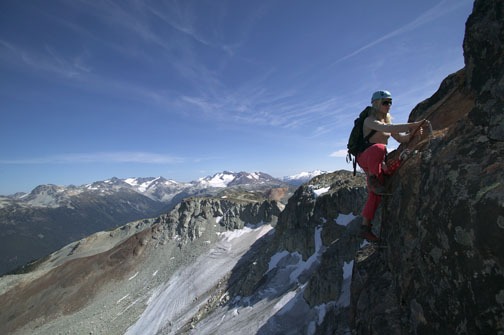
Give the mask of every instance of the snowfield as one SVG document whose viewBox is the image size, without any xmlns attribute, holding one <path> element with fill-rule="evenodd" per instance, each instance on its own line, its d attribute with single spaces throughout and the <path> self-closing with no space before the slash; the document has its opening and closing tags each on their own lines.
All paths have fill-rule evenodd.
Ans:
<svg viewBox="0 0 504 335">
<path fill-rule="evenodd" d="M 304 334 L 311 335 L 315 333 L 316 325 L 322 322 L 326 313 L 326 303 L 311 309 L 304 300 L 303 295 L 308 275 L 318 267 L 324 249 L 321 239 L 321 227 L 314 230 L 315 252 L 304 262 L 300 254 L 282 251 L 272 256 L 266 273 L 268 280 L 250 297 L 235 297 L 233 301 L 218 307 L 188 330 L 189 334 L 235 334 L 239 335 L 260 334 L 300 334 L 300 330 L 304 329 Z M 155 289 L 148 300 L 147 307 L 136 322 L 127 330 L 126 335 L 180 334 L 182 328 L 191 323 L 191 318 L 203 307 L 211 293 L 236 265 L 238 261 L 251 247 L 257 240 L 266 234 L 274 232 L 269 224 L 256 227 L 250 227 L 220 234 L 220 239 L 209 252 L 197 258 L 195 262 L 177 272 L 165 283 Z M 348 306 L 350 302 L 350 285 L 353 262 L 345 263 L 343 270 L 345 279 L 340 300 L 331 303 L 340 306 Z"/>
<path fill-rule="evenodd" d="M 222 275 L 231 271 L 237 262 L 256 240 L 263 236 L 273 228 L 269 225 L 264 225 L 255 229 L 247 228 L 230 232 L 222 233 L 220 241 L 206 254 L 201 256 L 191 265 L 180 270 L 171 277 L 168 282 L 156 289 L 149 300 L 148 306 L 137 322 L 129 328 L 126 334 L 157 334 L 162 329 L 164 334 L 175 334 L 178 329 L 183 327 L 205 302 L 201 297 L 208 293 L 222 279 Z"/>
</svg>

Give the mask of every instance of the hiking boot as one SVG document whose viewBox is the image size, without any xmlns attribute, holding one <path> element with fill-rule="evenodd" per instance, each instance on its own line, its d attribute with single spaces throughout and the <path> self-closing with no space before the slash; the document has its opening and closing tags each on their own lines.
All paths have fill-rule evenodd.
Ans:
<svg viewBox="0 0 504 335">
<path fill-rule="evenodd" d="M 368 184 L 371 191 L 372 192 L 377 195 L 390 195 L 390 192 L 387 191 L 385 187 L 379 180 L 376 175 L 372 175 L 368 176 Z"/>
<path fill-rule="evenodd" d="M 372 231 L 372 226 L 368 225 L 361 225 L 361 230 L 360 237 L 368 241 L 369 242 L 375 242 L 379 241 L 379 239 Z"/>
</svg>

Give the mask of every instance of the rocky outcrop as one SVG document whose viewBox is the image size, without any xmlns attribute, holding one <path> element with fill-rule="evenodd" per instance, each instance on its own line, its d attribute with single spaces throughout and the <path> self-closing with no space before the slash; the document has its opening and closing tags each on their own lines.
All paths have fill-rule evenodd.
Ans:
<svg viewBox="0 0 504 335">
<path fill-rule="evenodd" d="M 415 153 L 401 168 L 393 178 L 394 192 L 383 204 L 384 218 L 383 237 L 388 245 L 386 249 L 374 250 L 364 257 L 356 259 L 352 284 L 352 326 L 357 334 L 496 334 L 504 331 L 504 268 L 504 195 L 504 120 L 504 0 L 492 1 L 475 1 L 473 14 L 468 18 L 464 43 L 466 68 L 447 78 L 433 97 L 420 104 L 412 113 L 411 119 L 429 118 L 434 129 L 433 138 L 409 145 Z"/>
<path fill-rule="evenodd" d="M 272 292 L 268 299 L 295 291 L 297 293 L 289 309 L 303 312 L 304 318 L 295 317 L 296 312 L 280 312 L 267 323 L 258 333 L 265 334 L 274 333 L 289 323 L 290 334 L 295 328 L 299 334 L 312 333 L 318 327 L 317 334 L 326 331 L 330 333 L 343 334 L 348 331 L 350 271 L 356 251 L 360 249 L 362 241 L 358 236 L 361 219 L 360 212 L 367 196 L 364 175 L 353 177 L 350 171 L 338 171 L 316 177 L 298 188 L 280 215 L 274 233 L 262 241 L 258 251 L 251 253 L 241 265 L 236 267 L 228 281 L 228 293 L 232 302 L 239 297 L 245 297 L 252 304 L 265 297 L 260 292 Z M 321 312 L 331 317 L 317 321 Z"/>
<path fill-rule="evenodd" d="M 471 122 L 476 126 L 484 128 L 485 133 L 490 140 L 504 141 L 504 39 L 504 6 L 501 0 L 483 1 L 475 1 L 473 12 L 466 23 L 466 32 L 464 42 L 464 54 L 468 87 L 477 94 L 476 105 L 469 115 Z"/>
<path fill-rule="evenodd" d="M 278 248 L 293 252 L 300 252 L 305 259 L 315 252 L 315 243 L 313 237 L 313 231 L 318 227 L 322 228 L 321 236 L 324 245 L 328 245 L 340 237 L 342 232 L 335 223 L 340 215 L 359 216 L 366 197 L 365 178 L 360 174 L 356 179 L 347 171 L 339 171 L 333 173 L 317 176 L 309 182 L 300 187 L 290 199 L 285 209 L 280 216 L 277 231 Z"/>
<path fill-rule="evenodd" d="M 280 213 L 283 209 L 284 205 L 276 201 L 252 201 L 236 200 L 213 198 L 189 198 L 184 200 L 173 209 L 170 213 L 160 216 L 155 222 L 161 224 L 169 239 L 177 238 L 183 243 L 199 238 L 208 227 L 208 221 L 211 220 L 217 223 L 226 230 L 242 229 L 247 224 L 257 224 L 267 222 L 275 224 Z"/>
</svg>

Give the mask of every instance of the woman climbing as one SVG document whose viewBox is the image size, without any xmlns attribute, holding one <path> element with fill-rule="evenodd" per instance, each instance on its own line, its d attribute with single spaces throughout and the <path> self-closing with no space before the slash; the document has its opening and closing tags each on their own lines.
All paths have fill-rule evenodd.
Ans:
<svg viewBox="0 0 504 335">
<path fill-rule="evenodd" d="M 369 147 L 356 157 L 358 165 L 363 169 L 367 176 L 368 197 L 362 212 L 363 220 L 361 230 L 362 230 L 361 237 L 371 242 L 378 241 L 380 238 L 373 234 L 371 222 L 381 201 L 381 196 L 387 194 L 386 190 L 383 184 L 384 180 L 384 175 L 389 175 L 393 173 L 393 169 L 389 169 L 385 163 L 385 159 L 387 152 L 386 146 L 389 138 L 391 136 L 400 143 L 407 143 L 410 139 L 410 134 L 417 134 L 422 135 L 422 130 L 421 126 L 424 121 L 420 121 L 402 124 L 392 124 L 391 121 L 390 109 L 392 104 L 392 97 L 389 91 L 377 91 L 372 94 L 370 111 L 364 122 L 363 129 L 364 138 L 373 132 L 369 139 Z M 418 127 L 420 131 L 415 131 Z"/>
</svg>

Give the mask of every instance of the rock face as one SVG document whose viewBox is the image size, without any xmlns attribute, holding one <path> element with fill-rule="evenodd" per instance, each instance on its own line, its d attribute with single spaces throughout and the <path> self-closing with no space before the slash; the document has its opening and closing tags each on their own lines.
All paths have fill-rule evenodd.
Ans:
<svg viewBox="0 0 504 335">
<path fill-rule="evenodd" d="M 258 331 L 259 334 L 323 334 L 346 334 L 349 330 L 349 302 L 351 270 L 356 251 L 360 249 L 362 241 L 358 236 L 361 219 L 360 212 L 367 196 L 364 175 L 353 177 L 351 171 L 338 171 L 316 177 L 299 187 L 280 215 L 274 233 L 258 252 L 249 256 L 247 263 L 255 266 L 237 267 L 228 282 L 228 292 L 231 302 L 238 297 L 247 297 L 252 305 L 263 298 L 260 293 L 270 290 L 274 286 L 274 294 L 268 299 L 297 292 L 286 312 L 281 310 Z M 321 314 L 331 316 L 320 319 Z M 272 263 L 276 265 L 272 271 Z"/>
<path fill-rule="evenodd" d="M 464 41 L 464 53 L 468 86 L 477 94 L 476 105 L 469 116 L 474 125 L 486 128 L 485 132 L 487 137 L 492 140 L 504 141 L 504 117 L 503 113 L 504 105 L 504 33 L 504 10 L 502 1 L 494 0 L 492 1 L 476 1 L 473 12 L 466 24 L 466 33 Z"/>
<path fill-rule="evenodd" d="M 242 229 L 245 224 L 257 224 L 266 222 L 275 224 L 280 213 L 284 205 L 275 201 L 250 201 L 209 198 L 190 198 L 183 201 L 174 208 L 169 214 L 160 216 L 155 222 L 163 225 L 163 229 L 170 239 L 177 237 L 181 243 L 192 241 L 200 237 L 207 228 L 209 219 L 213 219 L 226 230 Z"/>
<path fill-rule="evenodd" d="M 445 80 L 435 95 L 417 106 L 410 119 L 430 119 L 434 130 L 433 138 L 409 145 L 417 153 L 405 163 L 393 178 L 394 194 L 383 203 L 384 223 L 383 237 L 389 246 L 355 262 L 352 283 L 352 326 L 357 334 L 495 334 L 504 332 L 504 243 L 504 109 L 504 1 L 475 1 L 474 11 L 467 21 L 464 48 L 466 67 Z"/>
</svg>

